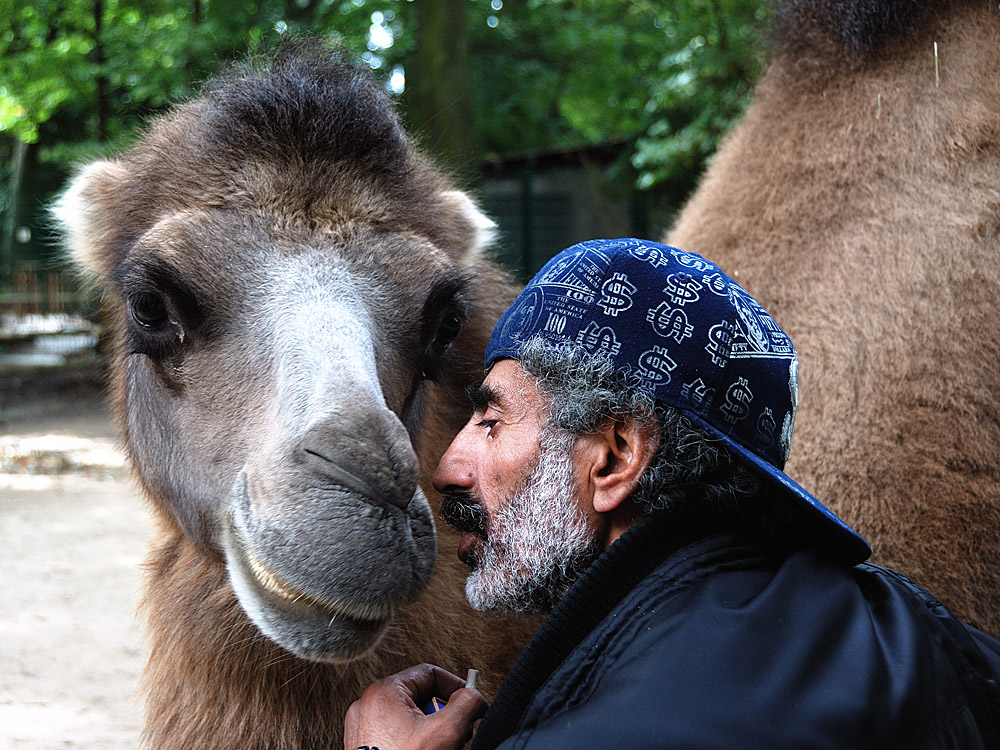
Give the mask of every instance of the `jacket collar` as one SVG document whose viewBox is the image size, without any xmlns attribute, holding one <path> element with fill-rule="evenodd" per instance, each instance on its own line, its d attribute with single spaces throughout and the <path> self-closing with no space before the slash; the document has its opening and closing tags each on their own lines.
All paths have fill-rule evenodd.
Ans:
<svg viewBox="0 0 1000 750">
<path fill-rule="evenodd" d="M 659 514 L 645 519 L 625 533 L 602 554 L 570 588 L 535 634 L 504 681 L 494 701 L 481 722 L 472 742 L 471 750 L 482 750 L 494 748 L 517 731 L 523 716 L 535 693 L 573 650 L 636 585 L 678 550 L 700 540 L 727 532 L 716 522 Z"/>
</svg>

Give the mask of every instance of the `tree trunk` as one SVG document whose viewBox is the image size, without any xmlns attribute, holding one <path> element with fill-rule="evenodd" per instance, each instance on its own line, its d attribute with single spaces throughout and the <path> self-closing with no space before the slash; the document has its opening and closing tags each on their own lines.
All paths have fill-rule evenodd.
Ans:
<svg viewBox="0 0 1000 750">
<path fill-rule="evenodd" d="M 15 231 L 20 222 L 21 190 L 28 147 L 27 143 L 18 138 L 14 138 L 12 149 L 12 165 L 8 190 L 8 209 L 6 213 L 0 245 L 0 287 L 12 281 L 14 265 L 14 237 Z"/>
<path fill-rule="evenodd" d="M 453 168 L 471 170 L 476 154 L 476 145 L 470 71 L 468 55 L 467 0 L 438 0 L 431 2 L 415 2 L 417 42 L 415 65 L 407 74 L 413 124 L 431 151 Z"/>
<path fill-rule="evenodd" d="M 110 110 L 108 83 L 104 68 L 105 64 L 105 53 L 102 41 L 104 6 L 103 0 L 94 0 L 93 10 L 95 23 L 94 40 L 94 56 L 96 67 L 95 85 L 96 89 L 97 137 L 100 142 L 106 141 L 108 137 L 107 126 Z"/>
</svg>

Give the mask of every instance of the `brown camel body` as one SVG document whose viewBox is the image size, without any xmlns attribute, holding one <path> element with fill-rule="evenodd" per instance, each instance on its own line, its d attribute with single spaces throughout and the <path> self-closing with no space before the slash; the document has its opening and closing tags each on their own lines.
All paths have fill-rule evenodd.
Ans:
<svg viewBox="0 0 1000 750">
<path fill-rule="evenodd" d="M 513 296 L 509 282 L 482 253 L 489 222 L 409 143 L 383 89 L 367 72 L 338 62 L 326 47 L 301 45 L 283 50 L 267 71 L 246 67 L 208 86 L 202 96 L 156 122 L 139 143 L 115 160 L 94 163 L 81 172 L 55 209 L 76 258 L 101 289 L 114 339 L 111 369 L 113 401 L 132 463 L 157 519 L 158 531 L 149 559 L 145 603 L 151 651 L 143 682 L 147 698 L 146 743 L 157 749 L 337 748 L 347 707 L 370 681 L 417 662 L 430 660 L 463 675 L 470 666 L 483 671 L 485 693 L 495 690 L 535 624 L 480 617 L 465 604 L 456 537 L 438 525 L 441 555 L 437 555 L 432 508 L 439 502 L 428 480 L 442 452 L 471 411 L 463 388 L 482 377 L 482 352 L 495 319 Z"/>
<path fill-rule="evenodd" d="M 773 56 L 744 120 L 729 136 L 666 241 L 711 258 L 757 296 L 791 336 L 800 354 L 800 400 L 788 472 L 859 530 L 874 546 L 874 560 L 897 568 L 936 592 L 955 612 L 993 634 L 1000 633 L 1000 111 L 1000 13 L 996 2 L 786 2 Z"/>
</svg>

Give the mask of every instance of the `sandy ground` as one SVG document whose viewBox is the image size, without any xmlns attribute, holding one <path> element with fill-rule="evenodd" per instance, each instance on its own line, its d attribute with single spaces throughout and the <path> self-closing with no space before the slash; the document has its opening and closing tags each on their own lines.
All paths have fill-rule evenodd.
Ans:
<svg viewBox="0 0 1000 750">
<path fill-rule="evenodd" d="M 0 592 L 0 748 L 24 749 L 73 748 L 136 748 L 141 724 L 141 707 L 134 694 L 143 659 L 141 626 L 134 615 L 141 583 L 140 565 L 149 531 L 148 515 L 133 486 L 126 480 L 114 442 L 114 431 L 100 395 L 100 386 L 94 375 L 64 374 L 39 378 L 0 378 L 0 567 L 3 583 Z"/>
</svg>

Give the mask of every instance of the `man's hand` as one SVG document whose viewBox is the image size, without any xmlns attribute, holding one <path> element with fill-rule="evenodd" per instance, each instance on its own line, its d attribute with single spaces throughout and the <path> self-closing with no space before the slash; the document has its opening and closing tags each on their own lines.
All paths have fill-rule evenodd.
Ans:
<svg viewBox="0 0 1000 750">
<path fill-rule="evenodd" d="M 473 723 L 484 714 L 488 704 L 476 690 L 464 689 L 464 680 L 436 666 L 423 664 L 400 672 L 370 685 L 359 700 L 352 704 L 345 717 L 344 748 L 350 750 L 366 745 L 387 750 L 458 750 L 470 736 Z M 424 715 L 421 708 L 433 697 L 446 699 L 448 704 L 432 715 Z"/>
</svg>

